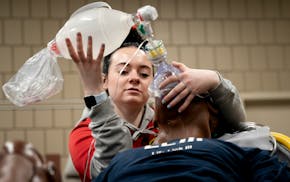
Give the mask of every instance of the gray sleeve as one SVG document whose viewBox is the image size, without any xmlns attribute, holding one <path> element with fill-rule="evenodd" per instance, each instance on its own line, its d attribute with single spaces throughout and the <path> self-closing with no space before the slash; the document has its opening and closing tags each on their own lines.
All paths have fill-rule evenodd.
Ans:
<svg viewBox="0 0 290 182">
<path fill-rule="evenodd" d="M 112 105 L 110 99 L 107 99 L 105 102 L 92 108 L 90 114 L 91 122 L 89 126 L 92 131 L 92 134 L 95 140 L 95 145 L 94 143 L 95 151 L 91 161 L 90 169 L 92 178 L 95 178 L 103 169 L 107 167 L 112 158 L 119 152 L 127 149 L 132 148 L 132 141 L 131 134 L 128 128 L 124 124 L 123 120 L 121 120 L 119 116 L 115 113 Z"/>
<path fill-rule="evenodd" d="M 85 119 L 89 117 L 90 109 L 89 109 L 86 107 L 85 106 L 82 112 L 82 114 L 80 118 L 75 124 L 75 126 L 79 125 L 79 123 L 83 121 Z"/>
<path fill-rule="evenodd" d="M 239 93 L 235 86 L 229 80 L 225 79 L 220 75 L 219 74 L 221 81 L 217 88 L 216 88 L 209 93 L 215 105 L 223 117 L 224 121 L 228 123 L 232 124 L 232 126 L 239 128 L 240 122 L 244 122 L 246 119 L 246 115 L 244 106 L 242 101 L 241 100 Z"/>
</svg>

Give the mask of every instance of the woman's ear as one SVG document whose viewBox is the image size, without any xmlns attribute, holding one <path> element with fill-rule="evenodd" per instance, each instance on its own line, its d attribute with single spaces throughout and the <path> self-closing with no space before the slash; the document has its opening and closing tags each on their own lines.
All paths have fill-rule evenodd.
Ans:
<svg viewBox="0 0 290 182">
<path fill-rule="evenodd" d="M 102 73 L 103 87 L 106 91 L 108 88 L 108 79 L 107 75 L 103 74 Z"/>
</svg>

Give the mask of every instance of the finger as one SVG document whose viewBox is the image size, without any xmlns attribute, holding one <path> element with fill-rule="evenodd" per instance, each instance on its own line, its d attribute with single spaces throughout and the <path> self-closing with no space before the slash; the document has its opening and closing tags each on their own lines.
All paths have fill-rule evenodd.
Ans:
<svg viewBox="0 0 290 182">
<path fill-rule="evenodd" d="M 96 61 L 101 63 L 101 61 L 102 61 L 105 49 L 105 44 L 102 43 L 100 48 L 98 56 Z"/>
<path fill-rule="evenodd" d="M 77 33 L 77 49 L 78 55 L 81 61 L 85 61 L 86 60 L 83 49 L 82 37 L 81 33 Z"/>
<path fill-rule="evenodd" d="M 181 90 L 183 91 L 181 92 L 171 101 L 170 102 L 167 106 L 168 108 L 172 108 L 173 107 L 180 102 L 187 96 L 190 94 L 189 90 L 187 89 L 183 89 L 185 90 Z"/>
<path fill-rule="evenodd" d="M 162 101 L 163 103 L 167 103 L 172 100 L 175 96 L 179 95 L 186 87 L 184 83 L 181 82 L 178 84 L 167 94 L 166 95 L 163 99 Z"/>
<path fill-rule="evenodd" d="M 65 39 L 67 48 L 70 55 L 70 56 L 75 63 L 79 62 L 79 58 L 76 53 L 74 48 L 73 47 L 71 40 L 68 38 Z"/>
<path fill-rule="evenodd" d="M 184 72 L 186 69 L 187 68 L 184 64 L 177 62 L 173 61 L 175 62 L 172 62 L 172 65 L 182 72 Z"/>
<path fill-rule="evenodd" d="M 92 51 L 93 53 L 92 48 L 92 36 L 89 36 L 88 39 L 87 56 L 88 61 L 92 61 L 93 59 L 93 55 Z"/>
<path fill-rule="evenodd" d="M 184 111 L 190 104 L 191 102 L 194 98 L 195 97 L 194 94 L 190 93 L 192 94 L 189 94 L 183 104 L 179 107 L 178 112 L 180 113 Z"/>
<path fill-rule="evenodd" d="M 178 77 L 176 75 L 172 75 L 168 77 L 166 79 L 160 83 L 159 87 L 160 89 L 165 88 L 168 84 L 173 83 L 178 81 Z"/>
</svg>

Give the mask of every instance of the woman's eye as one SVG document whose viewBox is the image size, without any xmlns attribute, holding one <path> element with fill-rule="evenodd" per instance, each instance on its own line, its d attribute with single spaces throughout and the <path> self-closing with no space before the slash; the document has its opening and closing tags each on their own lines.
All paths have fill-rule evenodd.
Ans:
<svg viewBox="0 0 290 182">
<path fill-rule="evenodd" d="M 149 74 L 145 73 L 141 73 L 141 75 L 140 73 L 141 77 L 145 78 L 149 77 Z"/>
<path fill-rule="evenodd" d="M 128 71 L 124 70 L 123 69 L 120 73 L 120 75 L 127 75 L 128 73 Z"/>
</svg>

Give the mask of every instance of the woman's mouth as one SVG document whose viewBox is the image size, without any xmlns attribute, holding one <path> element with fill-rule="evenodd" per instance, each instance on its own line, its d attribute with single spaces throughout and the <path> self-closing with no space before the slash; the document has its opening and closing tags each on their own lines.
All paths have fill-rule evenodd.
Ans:
<svg viewBox="0 0 290 182">
<path fill-rule="evenodd" d="M 135 88 L 130 88 L 125 91 L 127 91 L 131 93 L 140 93 L 141 91 L 139 89 Z"/>
</svg>

